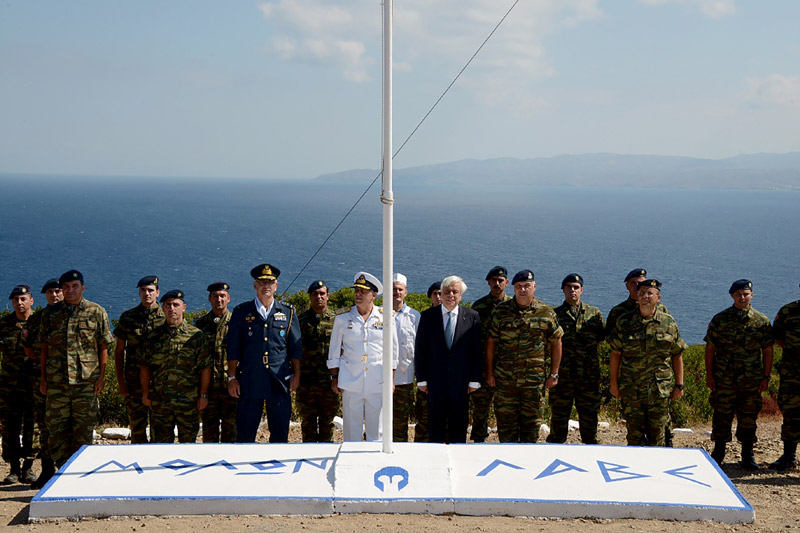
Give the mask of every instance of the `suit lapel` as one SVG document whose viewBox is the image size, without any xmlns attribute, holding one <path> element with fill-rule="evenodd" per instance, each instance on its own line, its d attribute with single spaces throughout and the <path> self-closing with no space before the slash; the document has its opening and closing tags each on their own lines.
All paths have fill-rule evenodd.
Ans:
<svg viewBox="0 0 800 533">
<path fill-rule="evenodd" d="M 462 334 L 465 330 L 466 313 L 464 312 L 464 308 L 459 308 L 458 313 L 452 346 L 454 347 Z"/>
</svg>

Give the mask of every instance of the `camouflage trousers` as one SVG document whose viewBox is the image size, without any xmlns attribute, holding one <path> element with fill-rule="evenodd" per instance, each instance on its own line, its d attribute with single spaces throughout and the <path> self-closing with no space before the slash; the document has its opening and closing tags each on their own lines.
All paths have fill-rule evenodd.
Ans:
<svg viewBox="0 0 800 533">
<path fill-rule="evenodd" d="M 623 402 L 623 415 L 626 421 L 627 431 L 627 445 L 632 446 L 665 446 L 665 429 L 670 420 L 669 411 L 669 398 L 649 397 L 647 393 L 629 389 L 621 392 L 621 398 Z"/>
<path fill-rule="evenodd" d="M 559 379 L 558 384 L 549 391 L 549 403 L 551 410 L 551 431 L 546 440 L 551 443 L 563 443 L 567 441 L 569 419 L 574 404 L 578 414 L 579 428 L 581 440 L 584 444 L 597 444 L 597 431 L 598 415 L 601 402 L 601 397 L 598 380 L 587 379 L 583 382 L 566 377 Z"/>
<path fill-rule="evenodd" d="M 782 372 L 778 398 L 778 404 L 783 416 L 783 421 L 781 431 L 781 439 L 786 442 L 800 442 L 800 375 L 784 377 Z"/>
<path fill-rule="evenodd" d="M 228 388 L 212 387 L 209 392 L 208 405 L 201 413 L 202 424 L 203 428 L 202 439 L 204 443 L 236 443 L 236 421 L 237 399 L 229 395 Z"/>
<path fill-rule="evenodd" d="M 762 407 L 762 401 L 761 394 L 758 390 L 758 384 L 727 383 L 721 380 L 715 380 L 716 390 L 710 393 L 710 404 L 714 411 L 712 419 L 712 430 L 711 439 L 717 442 L 728 442 L 732 440 L 732 426 L 734 415 L 737 420 L 736 438 L 741 442 L 756 442 L 757 417 Z"/>
<path fill-rule="evenodd" d="M 133 371 L 125 373 L 125 381 L 128 388 L 128 396 L 124 399 L 129 420 L 129 425 L 131 432 L 131 444 L 146 444 L 148 441 L 146 432 L 150 410 L 147 406 L 142 403 L 142 390 L 137 366 L 135 374 Z"/>
<path fill-rule="evenodd" d="M 427 395 L 417 389 L 415 397 L 415 410 L 414 410 L 416 421 L 414 442 L 429 442 L 429 421 Z"/>
<path fill-rule="evenodd" d="M 490 410 L 495 394 L 495 388 L 488 386 L 485 382 L 481 382 L 481 387 L 476 391 L 470 395 L 471 408 L 472 412 L 472 428 L 470 438 L 475 442 L 484 442 L 488 437 L 488 425 Z"/>
<path fill-rule="evenodd" d="M 46 414 L 46 401 L 47 397 L 38 391 L 38 378 L 37 381 L 37 388 L 34 392 L 33 396 L 34 400 L 33 406 L 34 414 L 34 419 L 39 431 L 39 450 L 36 456 L 42 460 L 47 460 L 51 459 L 49 444 L 50 433 L 45 420 Z"/>
<path fill-rule="evenodd" d="M 0 397 L 0 420 L 2 424 L 2 457 L 4 461 L 10 462 L 32 457 L 34 426 L 34 419 L 32 391 L 26 389 L 22 390 L 5 390 Z M 20 435 L 22 435 L 22 442 L 20 445 Z"/>
<path fill-rule="evenodd" d="M 151 406 L 151 443 L 173 443 L 175 427 L 178 427 L 178 443 L 196 443 L 199 427 L 199 417 L 196 402 L 174 402 L 153 400 Z"/>
<path fill-rule="evenodd" d="M 495 412 L 497 420 L 497 429 L 500 442 L 509 442 L 534 443 L 538 441 L 540 427 L 543 422 L 541 404 L 543 384 L 518 385 L 514 383 L 506 383 L 498 382 L 494 396 Z"/>
<path fill-rule="evenodd" d="M 297 389 L 296 396 L 297 409 L 301 419 L 302 442 L 332 442 L 334 431 L 333 419 L 339 408 L 339 396 L 332 391 L 329 382 L 321 385 L 304 385 Z"/>
<path fill-rule="evenodd" d="M 51 456 L 57 468 L 62 466 L 82 445 L 92 445 L 93 429 L 98 419 L 98 399 L 94 392 L 94 382 L 81 381 L 77 384 L 59 383 L 48 382 L 45 421 L 50 433 L 49 444 Z"/>
</svg>

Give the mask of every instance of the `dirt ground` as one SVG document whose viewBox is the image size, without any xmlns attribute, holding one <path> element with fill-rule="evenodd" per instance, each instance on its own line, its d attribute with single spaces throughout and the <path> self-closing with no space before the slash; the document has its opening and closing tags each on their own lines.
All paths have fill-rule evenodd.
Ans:
<svg viewBox="0 0 800 533">
<path fill-rule="evenodd" d="M 500 533 L 522 531 L 550 531 L 558 533 L 571 533 L 578 528 L 582 533 L 597 532 L 619 533 L 624 532 L 773 532 L 800 531 L 800 473 L 796 470 L 787 474 L 779 474 L 765 468 L 755 473 L 746 472 L 738 467 L 739 445 L 731 443 L 723 469 L 756 511 L 756 522 L 752 524 L 730 525 L 707 522 L 678 522 L 643 520 L 553 519 L 507 517 L 485 517 L 377 514 L 339 515 L 316 517 L 203 516 L 199 517 L 148 517 L 72 520 L 58 520 L 28 523 L 28 505 L 35 492 L 22 485 L 0 486 L 0 531 L 17 532 L 26 531 L 49 532 L 78 531 L 92 533 L 183 531 L 209 530 L 224 533 L 236 531 L 281 531 L 341 532 L 360 531 L 403 532 L 424 530 L 428 533 L 451 531 L 490 531 Z M 778 458 L 782 452 L 779 417 L 762 417 L 759 421 L 758 442 L 755 449 L 757 462 L 764 466 Z M 707 426 L 697 426 L 691 435 L 676 434 L 674 446 L 711 448 Z M 612 424 L 609 428 L 600 430 L 599 439 L 606 444 L 625 444 L 625 426 Z M 293 426 L 290 437 L 293 441 L 299 440 L 299 428 Z M 0 469 L 0 480 L 8 474 L 8 467 L 4 463 Z M 570 433 L 570 442 L 579 442 L 577 432 Z"/>
</svg>

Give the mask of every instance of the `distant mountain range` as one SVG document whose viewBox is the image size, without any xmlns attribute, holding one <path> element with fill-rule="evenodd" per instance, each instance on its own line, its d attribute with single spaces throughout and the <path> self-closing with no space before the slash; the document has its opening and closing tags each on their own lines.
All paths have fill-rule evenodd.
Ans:
<svg viewBox="0 0 800 533">
<path fill-rule="evenodd" d="M 510 185 L 521 184 L 552 186 L 599 187 L 655 187 L 701 189 L 723 188 L 728 189 L 800 189 L 800 151 L 783 154 L 745 154 L 723 159 L 706 159 L 674 156 L 624 155 L 606 153 L 573 155 L 528 159 L 502 158 L 483 160 L 466 160 L 394 170 L 394 178 L 408 185 L 420 186 L 458 184 L 465 185 L 487 183 Z M 318 176 L 317 180 L 342 183 L 363 183 L 375 177 L 379 171 L 375 169 L 357 169 Z"/>
</svg>

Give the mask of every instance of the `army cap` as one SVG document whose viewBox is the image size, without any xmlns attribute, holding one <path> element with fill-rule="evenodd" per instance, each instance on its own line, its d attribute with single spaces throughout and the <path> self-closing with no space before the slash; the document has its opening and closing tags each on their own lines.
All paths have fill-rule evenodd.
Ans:
<svg viewBox="0 0 800 533">
<path fill-rule="evenodd" d="M 629 272 L 626 276 L 624 280 L 626 282 L 633 278 L 638 277 L 644 277 L 647 275 L 647 271 L 645 269 L 641 268 L 637 268 Z"/>
<path fill-rule="evenodd" d="M 393 282 L 398 282 L 404 285 L 405 286 L 407 286 L 407 277 L 404 275 L 399 273 L 395 273 L 393 276 Z"/>
<path fill-rule="evenodd" d="M 55 278 L 50 278 L 52 279 L 47 280 L 43 287 L 42 288 L 41 293 L 44 294 L 49 290 L 52 289 L 56 289 L 60 288 L 59 280 Z"/>
<path fill-rule="evenodd" d="M 82 273 L 77 270 L 72 269 L 66 272 L 61 275 L 59 279 L 59 285 L 62 286 L 68 282 L 77 280 L 83 283 L 84 279 Z"/>
<path fill-rule="evenodd" d="M 534 272 L 528 269 L 519 271 L 515 274 L 512 281 L 512 285 L 517 284 L 515 283 L 521 282 L 534 281 Z"/>
<path fill-rule="evenodd" d="M 269 264 L 265 263 L 257 266 L 251 269 L 250 274 L 253 279 L 258 280 L 270 280 L 275 281 L 279 277 L 280 273 L 279 269 Z"/>
<path fill-rule="evenodd" d="M 579 283 L 583 288 L 584 282 L 583 278 L 579 274 L 575 273 L 568 274 L 562 281 L 561 286 L 562 290 L 567 283 Z"/>
<path fill-rule="evenodd" d="M 493 277 L 499 277 L 508 278 L 508 272 L 504 267 L 500 266 L 495 266 L 490 270 L 485 279 L 488 280 Z"/>
<path fill-rule="evenodd" d="M 144 286 L 153 285 L 158 287 L 159 280 L 157 276 L 146 276 L 142 278 L 137 282 L 137 288 L 140 288 Z"/>
<path fill-rule="evenodd" d="M 26 295 L 30 295 L 31 291 L 30 286 L 22 284 L 14 287 L 9 295 L 9 299 L 11 299 L 15 296 Z"/>
<path fill-rule="evenodd" d="M 160 302 L 163 303 L 168 300 L 173 299 L 179 299 L 185 302 L 184 292 L 180 290 L 170 290 L 161 297 Z"/>
<path fill-rule="evenodd" d="M 378 295 L 381 295 L 383 291 L 383 287 L 380 281 L 372 274 L 365 272 L 358 272 L 354 277 L 353 288 L 360 288 L 377 292 Z"/>
<path fill-rule="evenodd" d="M 307 290 L 307 293 L 310 294 L 325 287 L 326 287 L 325 282 L 322 280 L 316 280 L 310 284 Z"/>
<path fill-rule="evenodd" d="M 427 297 L 430 298 L 433 292 L 437 290 L 441 290 L 441 282 L 438 281 L 431 284 L 427 291 Z"/>
<path fill-rule="evenodd" d="M 652 287 L 658 289 L 660 293 L 660 288 L 662 287 L 662 283 L 655 279 L 647 279 L 642 281 L 637 284 L 637 290 L 643 288 L 643 287 L 648 288 Z"/>
<path fill-rule="evenodd" d="M 740 279 L 733 282 L 729 290 L 729 294 L 733 295 L 732 294 L 739 290 L 746 289 L 752 291 L 753 287 L 752 281 L 745 279 Z"/>
<path fill-rule="evenodd" d="M 218 291 L 229 291 L 230 287 L 226 282 L 219 281 L 211 284 L 207 287 L 207 291 L 210 293 Z"/>
</svg>

